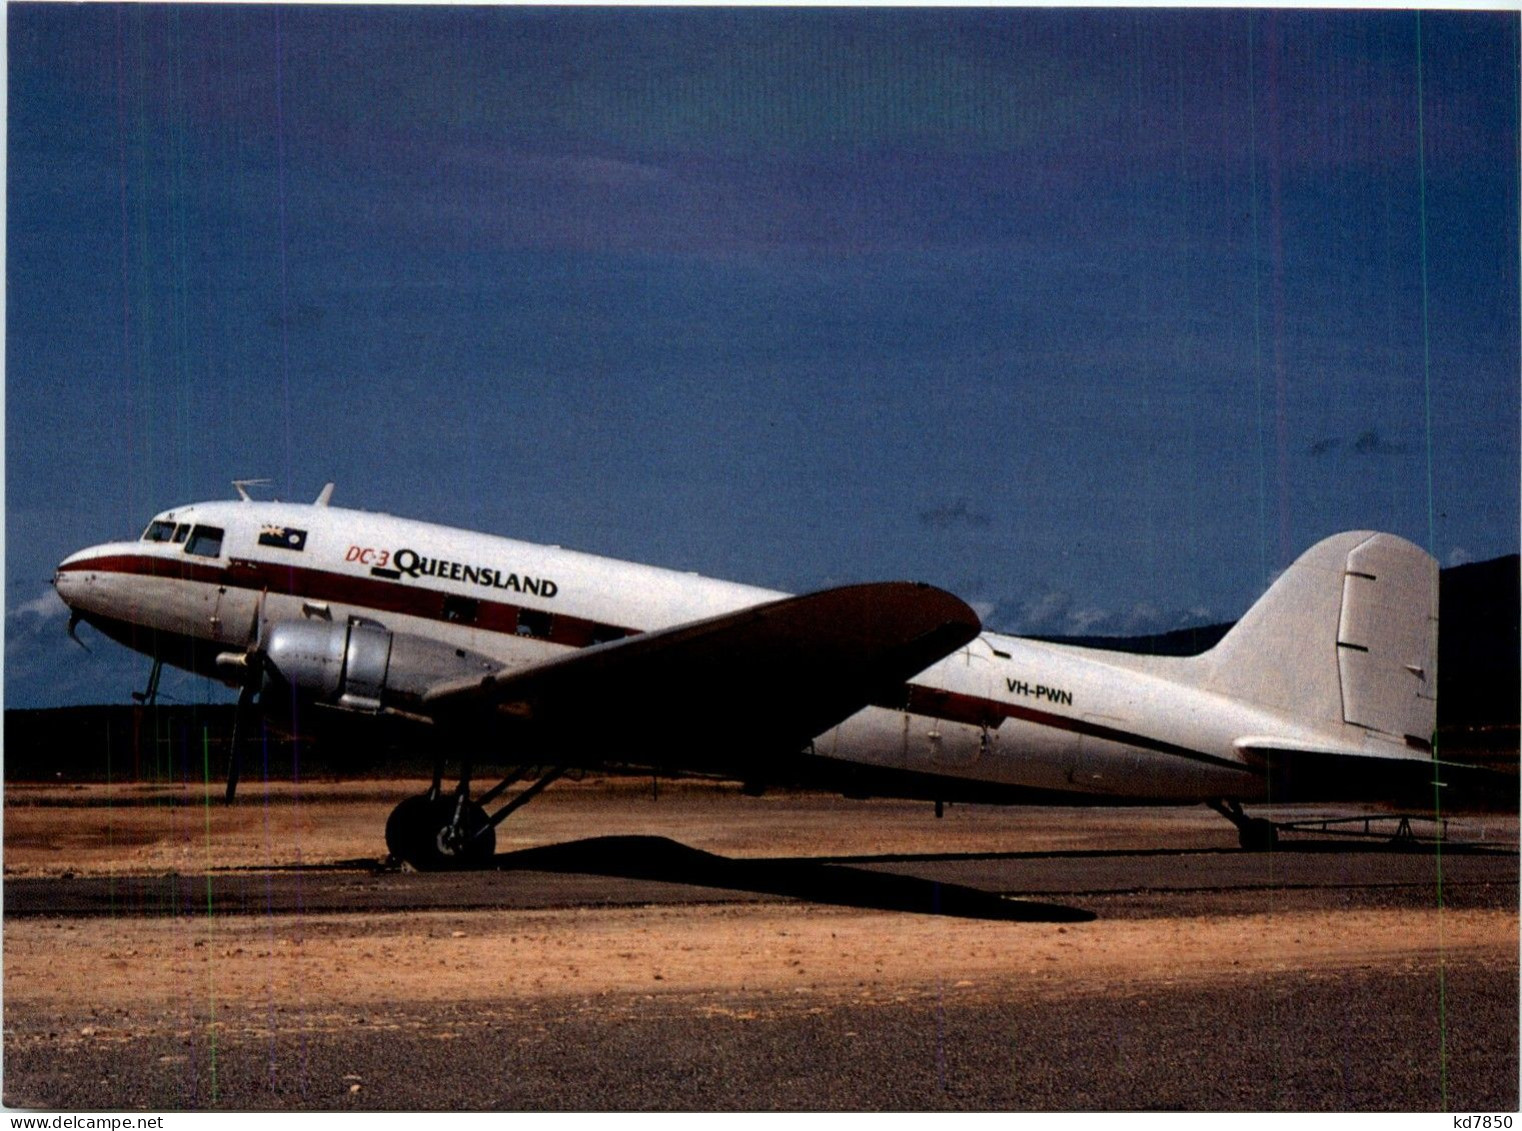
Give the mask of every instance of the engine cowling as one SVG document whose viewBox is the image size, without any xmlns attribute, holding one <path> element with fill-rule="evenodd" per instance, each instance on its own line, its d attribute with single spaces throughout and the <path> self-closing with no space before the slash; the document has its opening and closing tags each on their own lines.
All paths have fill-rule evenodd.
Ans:
<svg viewBox="0 0 1522 1131">
<path fill-rule="evenodd" d="M 486 657 L 443 642 L 406 633 L 393 633 L 377 622 L 352 617 L 345 623 L 318 621 L 280 621 L 269 626 L 262 644 L 265 686 L 331 706 L 372 713 L 415 705 L 429 688 L 445 681 L 500 671 L 503 665 Z"/>
</svg>

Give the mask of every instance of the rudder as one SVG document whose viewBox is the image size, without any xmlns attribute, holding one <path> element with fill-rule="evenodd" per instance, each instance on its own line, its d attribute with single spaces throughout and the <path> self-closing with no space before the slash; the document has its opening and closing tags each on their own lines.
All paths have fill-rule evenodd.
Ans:
<svg viewBox="0 0 1522 1131">
<path fill-rule="evenodd" d="M 1310 548 L 1285 571 L 1214 649 L 1202 656 L 1205 687 L 1315 723 L 1348 724 L 1409 745 L 1425 746 L 1431 739 L 1436 719 L 1438 606 L 1438 563 L 1418 546 L 1392 535 L 1362 531 L 1335 535 Z"/>
</svg>

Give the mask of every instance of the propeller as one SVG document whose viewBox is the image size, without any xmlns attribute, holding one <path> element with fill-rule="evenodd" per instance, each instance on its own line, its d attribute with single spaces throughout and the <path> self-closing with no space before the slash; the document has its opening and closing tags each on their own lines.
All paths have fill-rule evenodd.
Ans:
<svg viewBox="0 0 1522 1131">
<path fill-rule="evenodd" d="M 226 657 L 242 669 L 241 687 L 235 708 L 230 746 L 225 800 L 229 805 L 235 801 L 236 790 L 241 776 L 243 737 L 251 711 L 262 688 L 264 671 L 264 657 L 259 645 L 260 628 L 263 606 L 267 591 L 262 591 L 255 605 L 246 640 L 245 651 L 240 655 Z"/>
<path fill-rule="evenodd" d="M 70 638 L 74 640 L 80 647 L 84 649 L 87 653 L 91 651 L 85 643 L 77 634 L 76 629 L 82 619 L 82 614 L 78 610 L 72 611 L 68 623 L 67 632 Z"/>
<path fill-rule="evenodd" d="M 262 682 L 262 665 L 257 660 L 258 653 L 250 652 L 246 657 L 248 674 L 240 691 L 235 708 L 229 755 L 229 760 L 225 799 L 228 804 L 233 804 L 241 774 L 243 737 L 250 709 L 254 707 L 254 701 Z"/>
</svg>

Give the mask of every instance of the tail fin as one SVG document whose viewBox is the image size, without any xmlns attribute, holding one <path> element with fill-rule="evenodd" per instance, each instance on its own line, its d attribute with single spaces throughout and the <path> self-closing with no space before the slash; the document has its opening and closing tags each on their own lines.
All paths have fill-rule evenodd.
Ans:
<svg viewBox="0 0 1522 1131">
<path fill-rule="evenodd" d="M 1420 547 L 1390 534 L 1351 532 L 1332 536 L 1309 549 L 1287 569 L 1212 651 L 1201 657 L 1204 687 L 1317 723 L 1345 723 L 1420 747 L 1430 742 L 1436 722 L 1438 604 L 1438 563 Z"/>
</svg>

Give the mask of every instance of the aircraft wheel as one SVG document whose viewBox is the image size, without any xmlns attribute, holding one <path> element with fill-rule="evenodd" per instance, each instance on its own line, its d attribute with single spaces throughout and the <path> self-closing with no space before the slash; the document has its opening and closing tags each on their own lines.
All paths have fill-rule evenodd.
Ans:
<svg viewBox="0 0 1522 1131">
<path fill-rule="evenodd" d="M 388 818 L 385 830 L 385 841 L 391 856 L 396 862 L 411 861 L 416 854 L 416 845 L 420 837 L 420 829 L 425 822 L 431 802 L 427 795 L 417 795 L 404 800 L 395 807 Z"/>
<path fill-rule="evenodd" d="M 495 832 L 484 809 L 476 802 L 466 802 L 458 832 L 452 828 L 456 799 L 451 795 L 429 796 L 419 795 L 404 800 L 391 813 L 386 826 L 386 844 L 393 858 L 410 864 L 420 872 L 483 867 L 493 856 L 495 849 Z"/>
</svg>

